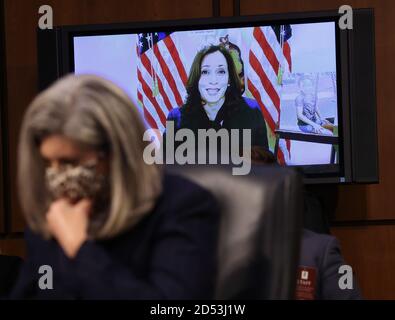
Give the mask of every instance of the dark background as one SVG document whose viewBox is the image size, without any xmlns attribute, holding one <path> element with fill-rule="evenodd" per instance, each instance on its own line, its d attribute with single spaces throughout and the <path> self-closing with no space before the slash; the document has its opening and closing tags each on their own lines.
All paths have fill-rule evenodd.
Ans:
<svg viewBox="0 0 395 320">
<path fill-rule="evenodd" d="M 24 224 L 17 198 L 16 175 L 16 151 L 20 125 L 24 111 L 37 91 L 37 75 L 36 30 L 39 18 L 38 9 L 41 5 L 50 5 L 53 9 L 53 25 L 87 24 L 197 18 L 220 16 L 244 15 L 322 10 L 337 10 L 341 5 L 345 4 L 344 0 L 264 0 L 197 0 L 191 1 L 177 0 L 5 0 L 0 2 L 0 117 L 1 121 L 0 140 L 0 251 L 5 254 L 12 254 L 24 256 L 25 252 L 22 236 Z M 351 264 L 357 276 L 364 297 L 368 299 L 395 299 L 395 207 L 391 197 L 395 197 L 393 184 L 395 173 L 392 164 L 394 156 L 392 145 L 395 141 L 395 91 L 392 83 L 394 71 L 395 43 L 394 30 L 395 0 L 350 0 L 346 3 L 355 8 L 375 8 L 378 131 L 380 183 L 373 185 L 321 186 L 318 191 L 326 205 L 325 210 L 331 220 L 331 232 L 339 238 L 346 261 Z"/>
</svg>

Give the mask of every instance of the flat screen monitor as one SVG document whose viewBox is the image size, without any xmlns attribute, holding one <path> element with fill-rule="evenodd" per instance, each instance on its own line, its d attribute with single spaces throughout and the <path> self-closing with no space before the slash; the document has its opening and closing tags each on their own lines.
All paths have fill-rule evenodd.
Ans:
<svg viewBox="0 0 395 320">
<path fill-rule="evenodd" d="M 126 91 L 148 126 L 163 135 L 170 120 L 177 128 L 207 128 L 209 122 L 216 128 L 236 129 L 251 128 L 251 145 L 267 148 L 282 165 L 298 167 L 304 174 L 307 180 L 326 182 L 352 182 L 350 127 L 350 102 L 349 53 L 347 48 L 350 44 L 349 37 L 338 28 L 339 14 L 306 14 L 269 16 L 220 19 L 201 19 L 186 21 L 112 25 L 61 27 L 59 35 L 62 51 L 59 75 L 71 72 L 78 74 L 95 74 L 110 80 Z M 239 85 L 233 85 L 236 79 Z"/>
</svg>

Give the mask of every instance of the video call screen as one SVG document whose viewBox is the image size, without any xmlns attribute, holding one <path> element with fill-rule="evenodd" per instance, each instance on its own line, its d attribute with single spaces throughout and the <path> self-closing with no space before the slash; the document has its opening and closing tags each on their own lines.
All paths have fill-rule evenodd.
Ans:
<svg viewBox="0 0 395 320">
<path fill-rule="evenodd" d="M 241 85 L 243 99 L 250 105 L 254 105 L 260 110 L 266 125 L 268 147 L 273 152 L 278 149 L 277 157 L 280 163 L 287 165 L 317 165 L 338 164 L 338 106 L 336 65 L 336 43 L 335 22 L 314 22 L 314 23 L 221 29 L 125 34 L 77 36 L 73 37 L 74 55 L 74 73 L 79 74 L 95 74 L 107 78 L 125 90 L 140 111 L 148 127 L 164 131 L 167 117 L 172 109 L 181 107 L 185 102 L 187 97 L 186 86 L 194 58 L 199 51 L 211 45 L 225 46 L 232 57 Z M 217 89 L 213 90 L 208 93 L 215 95 Z"/>
</svg>

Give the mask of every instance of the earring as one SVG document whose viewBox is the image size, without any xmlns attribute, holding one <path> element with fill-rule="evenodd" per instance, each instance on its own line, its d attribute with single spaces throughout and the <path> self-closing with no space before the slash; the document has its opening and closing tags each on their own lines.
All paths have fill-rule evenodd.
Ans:
<svg viewBox="0 0 395 320">
<path fill-rule="evenodd" d="M 227 86 L 229 87 L 230 86 L 229 82 Z"/>
</svg>

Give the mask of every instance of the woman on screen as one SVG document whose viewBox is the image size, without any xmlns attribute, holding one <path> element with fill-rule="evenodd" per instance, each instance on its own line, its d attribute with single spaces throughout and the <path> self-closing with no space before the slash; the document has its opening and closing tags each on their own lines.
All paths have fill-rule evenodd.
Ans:
<svg viewBox="0 0 395 320">
<path fill-rule="evenodd" d="M 146 164 L 143 159 L 143 151 L 146 145 L 143 139 L 145 128 L 136 107 L 124 92 L 107 80 L 92 76 L 69 76 L 60 80 L 37 97 L 30 106 L 24 118 L 19 145 L 19 186 L 21 202 L 28 226 L 25 236 L 27 244 L 27 259 L 10 297 L 14 299 L 30 298 L 43 299 L 210 299 L 213 293 L 218 217 L 215 203 L 210 194 L 187 180 L 164 173 L 158 166 Z"/>
<path fill-rule="evenodd" d="M 168 121 L 174 121 L 175 129 L 186 128 L 192 129 L 195 133 L 198 129 L 207 129 L 214 128 L 216 131 L 223 128 L 228 130 L 233 129 L 251 129 L 251 141 L 252 145 L 259 145 L 268 149 L 267 133 L 265 121 L 259 108 L 256 104 L 250 105 L 243 99 L 242 94 L 241 82 L 236 71 L 234 61 L 228 50 L 223 46 L 220 45 L 216 46 L 212 45 L 198 52 L 194 59 L 189 75 L 187 86 L 187 96 L 186 103 L 180 108 L 176 108 L 171 111 L 168 116 Z"/>
</svg>

